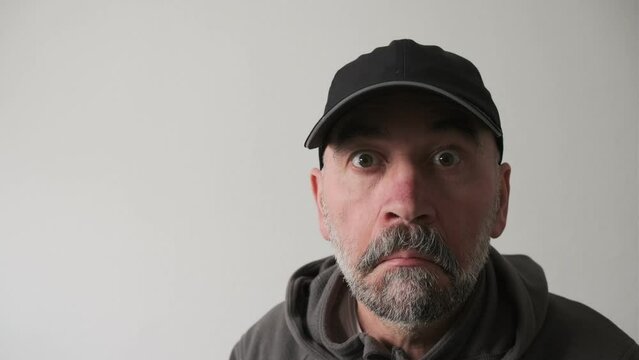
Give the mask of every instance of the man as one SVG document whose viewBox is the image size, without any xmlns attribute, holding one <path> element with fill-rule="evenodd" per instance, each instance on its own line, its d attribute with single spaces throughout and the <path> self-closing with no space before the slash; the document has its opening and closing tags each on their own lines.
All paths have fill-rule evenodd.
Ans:
<svg viewBox="0 0 639 360">
<path fill-rule="evenodd" d="M 433 46 L 422 46 L 410 40 L 399 40 L 359 57 L 338 71 L 330 88 L 325 114 L 314 127 L 305 144 L 307 148 L 319 148 L 320 168 L 311 170 L 311 183 L 318 210 L 321 233 L 335 248 L 335 257 L 320 260 L 299 268 L 290 281 L 285 302 L 269 312 L 242 337 L 231 353 L 233 359 L 639 359 L 639 346 L 603 316 L 583 305 L 549 293 L 542 269 L 526 256 L 502 256 L 488 243 L 504 231 L 508 211 L 510 166 L 502 162 L 503 140 L 498 112 L 476 68 L 468 60 Z"/>
</svg>

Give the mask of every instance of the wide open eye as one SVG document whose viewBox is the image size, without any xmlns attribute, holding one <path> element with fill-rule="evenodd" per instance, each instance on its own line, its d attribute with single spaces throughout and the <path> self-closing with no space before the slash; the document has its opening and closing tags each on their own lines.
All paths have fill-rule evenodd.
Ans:
<svg viewBox="0 0 639 360">
<path fill-rule="evenodd" d="M 445 167 L 449 167 L 455 165 L 459 163 L 460 159 L 459 155 L 454 151 L 450 150 L 444 150 L 436 153 L 433 159 L 433 163 L 437 165 Z"/>
<path fill-rule="evenodd" d="M 359 168 L 363 168 L 363 169 L 378 165 L 379 163 L 379 159 L 377 155 L 369 151 L 361 151 L 356 153 L 352 158 L 351 162 L 355 167 Z"/>
</svg>

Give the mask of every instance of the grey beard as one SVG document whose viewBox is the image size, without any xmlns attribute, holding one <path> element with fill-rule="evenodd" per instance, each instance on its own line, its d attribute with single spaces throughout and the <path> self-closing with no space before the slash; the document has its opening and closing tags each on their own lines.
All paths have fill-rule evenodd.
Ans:
<svg viewBox="0 0 639 360">
<path fill-rule="evenodd" d="M 336 260 L 354 297 L 380 318 L 406 331 L 429 325 L 435 321 L 444 319 L 453 315 L 467 299 L 472 292 L 482 269 L 487 260 L 489 249 L 489 240 L 488 231 L 493 219 L 489 219 L 478 236 L 477 247 L 469 254 L 470 264 L 465 271 L 446 245 L 438 232 L 431 228 L 414 225 L 410 226 L 402 225 L 386 229 L 369 247 L 356 265 L 349 264 L 350 252 L 343 244 L 330 226 L 332 242 L 336 251 Z M 379 282 L 369 283 L 365 278 L 379 263 L 383 257 L 392 254 L 400 250 L 413 250 L 428 258 L 441 267 L 450 279 L 450 287 L 443 287 L 438 284 L 438 276 L 424 267 L 405 267 L 395 268 L 385 273 Z"/>
</svg>

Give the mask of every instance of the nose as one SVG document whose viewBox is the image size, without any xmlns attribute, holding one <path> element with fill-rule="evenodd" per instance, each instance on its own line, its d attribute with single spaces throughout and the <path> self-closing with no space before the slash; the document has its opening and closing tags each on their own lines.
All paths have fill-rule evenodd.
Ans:
<svg viewBox="0 0 639 360">
<path fill-rule="evenodd" d="M 383 221 L 388 225 L 392 225 L 400 223 L 406 224 L 417 223 L 424 225 L 432 223 L 436 216 L 432 194 L 434 189 L 429 186 L 426 174 L 418 167 L 410 163 L 400 163 L 390 168 L 386 174 L 384 181 L 385 201 L 382 210 Z"/>
</svg>

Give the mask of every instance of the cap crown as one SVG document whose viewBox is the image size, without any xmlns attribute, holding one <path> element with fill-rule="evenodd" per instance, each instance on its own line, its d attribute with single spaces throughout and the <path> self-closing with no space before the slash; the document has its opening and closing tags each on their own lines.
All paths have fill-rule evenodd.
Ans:
<svg viewBox="0 0 639 360">
<path fill-rule="evenodd" d="M 392 41 L 388 46 L 377 48 L 371 52 L 360 56 L 340 69 L 335 75 L 330 88 L 324 114 L 315 126 L 306 141 L 305 147 L 314 148 L 322 145 L 330 129 L 343 113 L 354 104 L 377 90 L 395 87 L 405 87 L 421 89 L 439 94 L 466 108 L 492 130 L 496 137 L 500 155 L 504 149 L 499 115 L 489 91 L 485 88 L 480 73 L 472 63 L 461 56 L 445 51 L 437 46 L 420 45 L 412 40 L 405 39 Z"/>
</svg>

